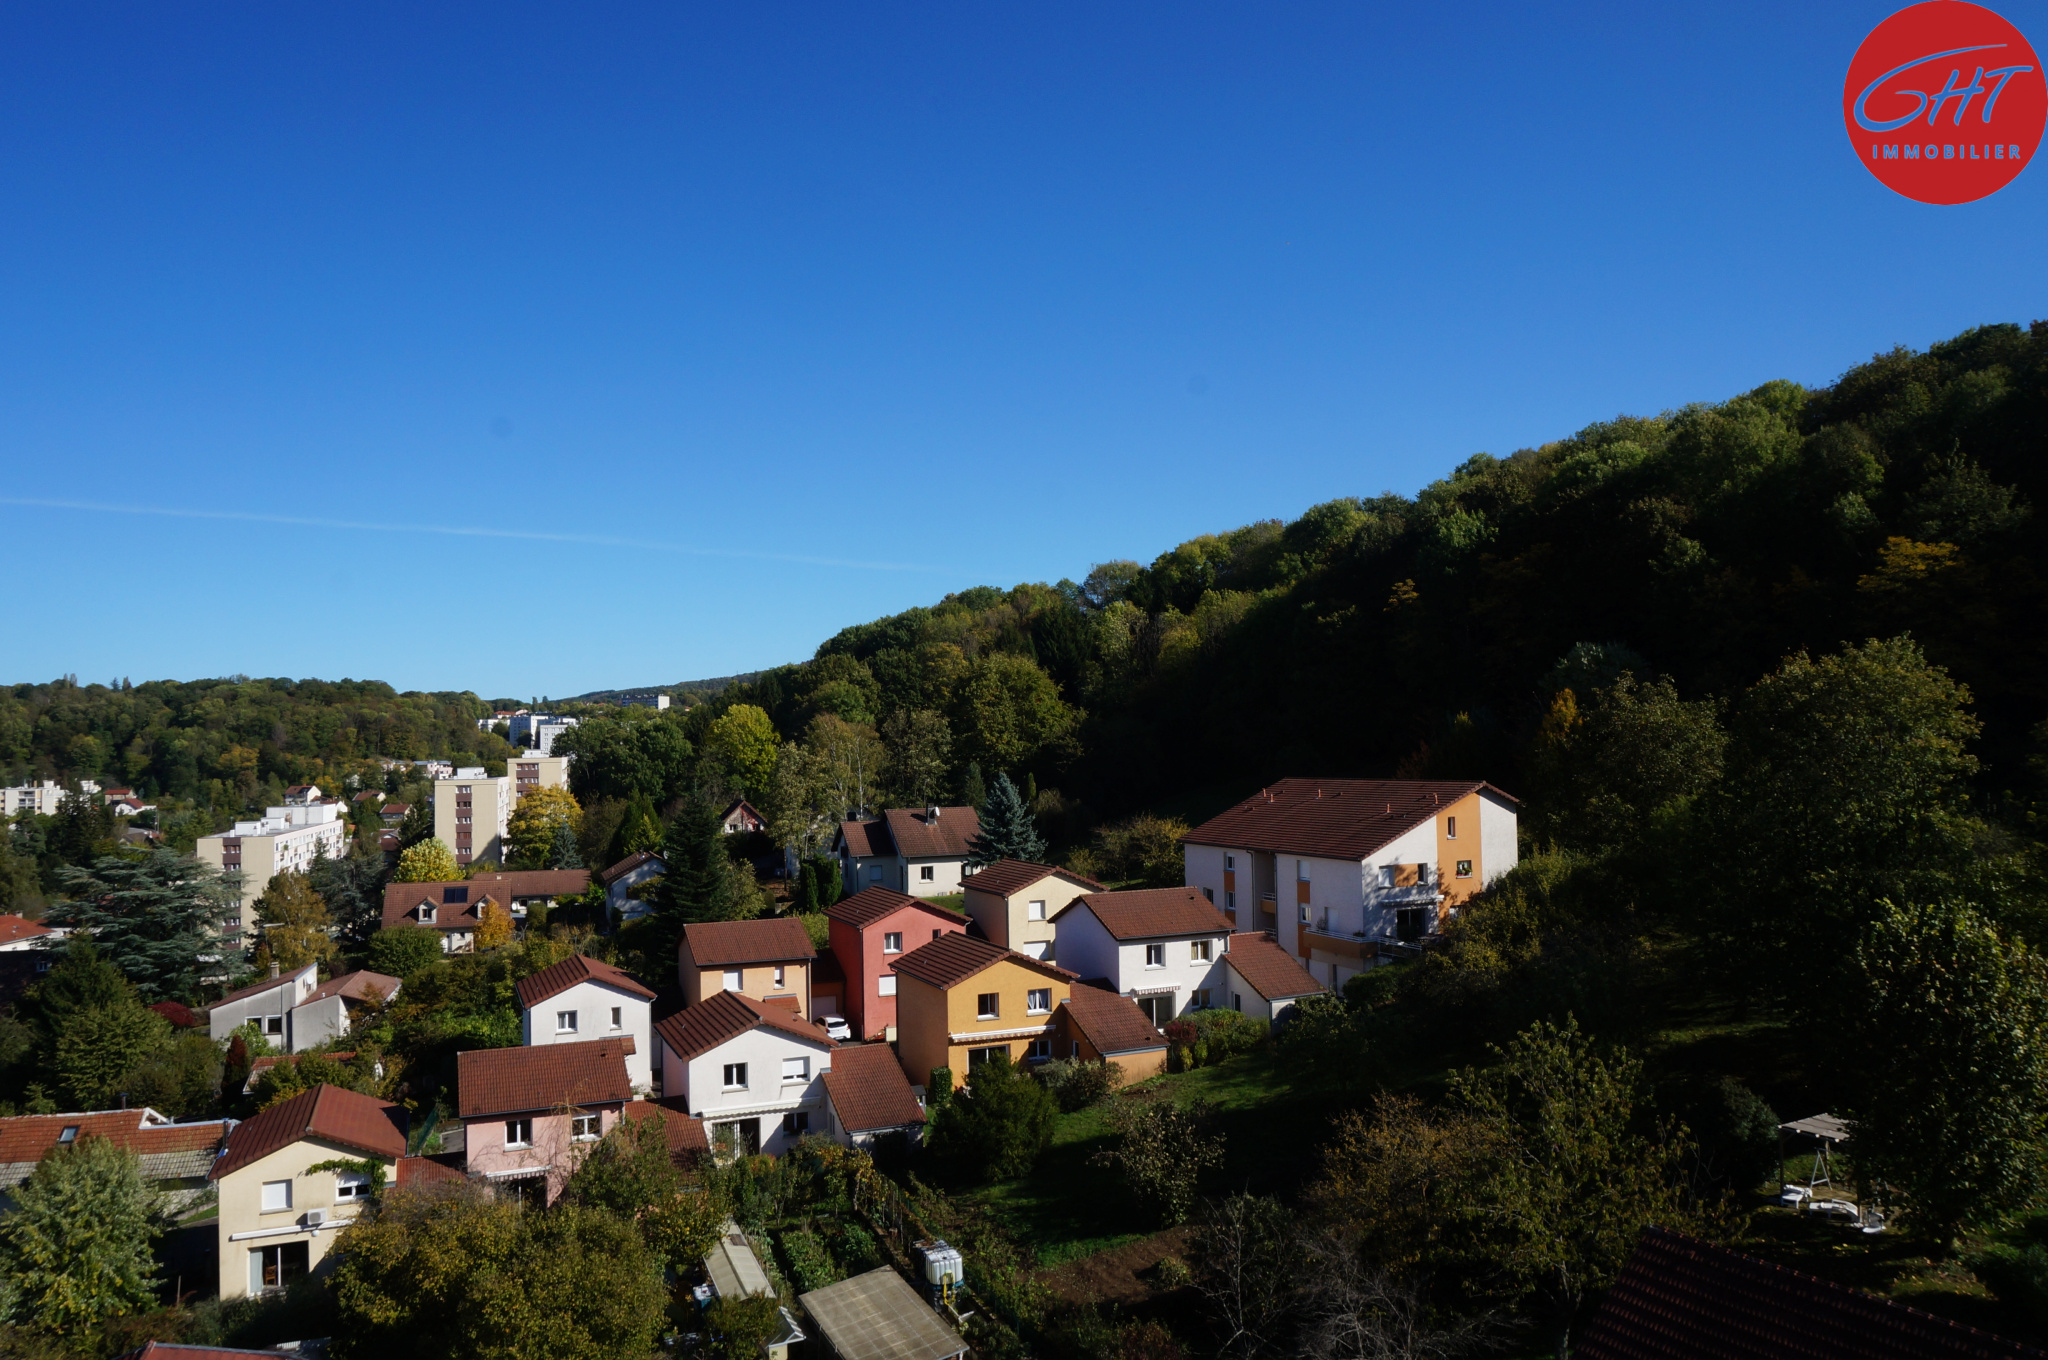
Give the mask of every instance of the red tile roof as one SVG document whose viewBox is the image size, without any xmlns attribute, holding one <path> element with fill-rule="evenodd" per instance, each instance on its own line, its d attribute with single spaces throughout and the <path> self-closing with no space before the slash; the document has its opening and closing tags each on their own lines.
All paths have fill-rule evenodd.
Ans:
<svg viewBox="0 0 2048 1360">
<path fill-rule="evenodd" d="M 51 936 L 54 932 L 49 928 L 15 914 L 0 914 L 0 943 L 11 943 L 22 940 Z"/>
<path fill-rule="evenodd" d="M 374 989 L 387 1001 L 395 996 L 402 984 L 401 979 L 367 970 L 356 970 L 333 978 L 313 991 L 307 998 L 308 1002 L 334 996 L 340 996 L 348 1000 L 367 1001 L 369 992 Z"/>
<path fill-rule="evenodd" d="M 1804 1274 L 1673 1231 L 1648 1228 L 1573 1350 L 1587 1360 L 2041 1360 L 2041 1351 L 1893 1301 Z"/>
<path fill-rule="evenodd" d="M 1182 838 L 1187 843 L 1361 861 L 1409 830 L 1433 818 L 1448 805 L 1483 788 L 1514 803 L 1513 797 L 1482 781 L 1325 780 L 1294 778 L 1282 780 L 1195 828 Z"/>
<path fill-rule="evenodd" d="M 399 1188 L 416 1188 L 438 1182 L 464 1182 L 468 1179 L 464 1172 L 455 1165 L 432 1156 L 409 1156 L 398 1159 L 392 1183 Z M 453 1157 L 457 1154 L 443 1154 Z"/>
<path fill-rule="evenodd" d="M 210 1177 L 217 1180 L 303 1139 L 316 1138 L 372 1155 L 395 1159 L 405 1153 L 407 1114 L 401 1106 L 324 1083 L 265 1110 L 235 1128 L 228 1141 L 226 1154 L 216 1163 Z"/>
<path fill-rule="evenodd" d="M 538 1005 L 580 983 L 594 982 L 652 1001 L 656 993 L 613 965 L 579 954 L 550 965 L 521 980 L 514 989 L 518 1004 L 524 1009 Z"/>
<path fill-rule="evenodd" d="M 840 824 L 840 835 L 850 856 L 860 858 L 893 856 L 894 849 L 889 840 L 887 826 L 882 820 L 868 821 L 845 821 Z"/>
<path fill-rule="evenodd" d="M 1076 974 L 1040 960 L 1008 950 L 985 939 L 958 932 L 945 934 L 904 954 L 892 964 L 892 971 L 917 979 L 944 990 L 954 986 L 1005 960 L 1025 966 L 1057 979 L 1072 980 Z"/>
<path fill-rule="evenodd" d="M 1243 981 L 1268 1002 L 1313 994 L 1328 990 L 1303 968 L 1297 958 L 1284 950 L 1262 932 L 1238 932 L 1231 935 L 1225 960 Z"/>
<path fill-rule="evenodd" d="M 540 1046 L 468 1051 L 458 1054 L 459 1116 L 466 1119 L 518 1112 L 550 1110 L 564 1105 L 578 1107 L 630 1100 L 633 1092 L 624 1059 L 635 1050 L 631 1036 Z"/>
<path fill-rule="evenodd" d="M 956 925 L 964 923 L 959 915 L 929 902 L 878 884 L 868 887 L 825 908 L 824 915 L 852 926 L 857 930 L 864 929 L 907 907 L 915 907 Z"/>
<path fill-rule="evenodd" d="M 661 1117 L 672 1161 L 686 1165 L 698 1154 L 709 1152 L 709 1140 L 702 1119 L 691 1117 L 681 1097 L 661 1100 L 643 1100 L 628 1102 L 622 1112 L 625 1118 L 638 1121 Z"/>
<path fill-rule="evenodd" d="M 151 1340 L 139 1349 L 124 1353 L 116 1360 L 234 1360 L 238 1357 L 261 1356 L 276 1360 L 279 1354 L 276 1350 L 254 1350 L 160 1342 Z"/>
<path fill-rule="evenodd" d="M 970 853 L 968 842 L 979 835 L 978 813 L 971 807 L 938 808 L 938 816 L 934 819 L 926 809 L 889 809 L 883 815 L 888 835 L 898 854 L 907 859 L 942 858 L 963 858 Z"/>
<path fill-rule="evenodd" d="M 16 1185 L 45 1154 L 66 1142 L 88 1137 L 102 1138 L 141 1157 L 191 1160 L 194 1170 L 167 1174 L 203 1174 L 235 1125 L 231 1119 L 182 1124 L 164 1122 L 164 1117 L 150 1109 L 0 1117 L 0 1184 Z M 70 1141 L 63 1137 L 66 1130 L 75 1130 Z"/>
<path fill-rule="evenodd" d="M 755 1028 L 765 1026 L 828 1049 L 837 1046 L 819 1027 L 792 1012 L 734 992 L 719 992 L 668 1017 L 655 1026 L 655 1033 L 680 1059 L 691 1059 Z"/>
<path fill-rule="evenodd" d="M 1114 939 L 1123 940 L 1202 935 L 1228 935 L 1232 929 L 1228 920 L 1197 888 L 1183 887 L 1083 894 L 1053 915 L 1055 922 L 1083 909 L 1091 912 Z"/>
<path fill-rule="evenodd" d="M 488 885 L 496 896 L 500 890 L 515 899 L 583 894 L 588 889 L 592 875 L 587 869 L 509 871 L 474 875 L 468 882 Z"/>
<path fill-rule="evenodd" d="M 868 1044 L 842 1048 L 834 1055 L 832 1066 L 821 1076 L 841 1130 L 853 1134 L 900 1128 L 923 1123 L 927 1117 L 893 1051 L 885 1044 Z"/>
<path fill-rule="evenodd" d="M 739 964 L 812 959 L 817 953 L 802 922 L 794 917 L 773 917 L 750 920 L 685 924 L 682 951 L 695 967 L 722 967 Z"/>
<path fill-rule="evenodd" d="M 1065 1006 L 1069 1023 L 1100 1053 L 1111 1058 L 1124 1053 L 1152 1051 L 1167 1048 L 1168 1041 L 1132 1000 L 1104 986 L 1089 982 L 1074 985 Z"/>
<path fill-rule="evenodd" d="M 486 897 L 497 903 L 505 893 L 502 888 L 494 895 L 481 886 L 468 882 L 438 883 L 394 883 L 386 886 L 381 924 L 387 928 L 402 925 L 420 925 L 430 929 L 474 931 L 479 923 L 477 908 Z M 413 914 L 417 906 L 430 902 L 436 907 L 436 918 L 430 922 L 418 920 Z"/>
<path fill-rule="evenodd" d="M 1005 858 L 978 870 L 963 881 L 964 889 L 1007 898 L 1050 876 L 1056 876 L 1093 892 L 1103 892 L 1106 886 L 1066 868 Z"/>
<path fill-rule="evenodd" d="M 599 875 L 600 882 L 607 887 L 619 878 L 644 864 L 651 862 L 665 865 L 659 854 L 649 849 L 635 852 L 602 871 Z"/>
</svg>

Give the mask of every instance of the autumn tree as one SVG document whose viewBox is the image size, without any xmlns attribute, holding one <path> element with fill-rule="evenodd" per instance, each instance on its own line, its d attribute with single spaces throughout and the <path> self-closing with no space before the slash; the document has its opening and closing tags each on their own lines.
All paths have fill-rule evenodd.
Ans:
<svg viewBox="0 0 2048 1360">
<path fill-rule="evenodd" d="M 565 831 L 572 846 L 582 823 L 582 810 L 572 793 L 566 788 L 535 787 L 520 797 L 508 820 L 507 841 L 510 867 L 521 869 L 552 868 L 558 839 Z"/>
<path fill-rule="evenodd" d="M 878 797 L 888 753 L 872 725 L 847 721 L 828 713 L 814 718 L 806 732 L 806 744 L 816 754 L 833 821 L 866 816 Z"/>
<path fill-rule="evenodd" d="M 1114 1134 L 1114 1145 L 1096 1156 L 1100 1164 L 1116 1167 L 1133 1197 L 1164 1226 L 1176 1226 L 1185 1221 L 1195 1204 L 1200 1173 L 1223 1163 L 1223 1135 L 1214 1128 L 1213 1109 L 1200 1100 L 1184 1105 L 1169 1100 L 1141 1097 L 1118 1101 L 1110 1110 L 1108 1122 Z"/>
<path fill-rule="evenodd" d="M 1532 804 L 1534 831 L 1541 837 L 1565 846 L 1600 849 L 1642 838 L 1662 813 L 1699 795 L 1719 780 L 1727 738 L 1719 723 L 1720 705 L 1712 700 L 1684 701 L 1668 678 L 1641 682 L 1625 671 L 1609 685 L 1578 694 L 1568 687 L 1555 694 L 1533 754 L 1532 771 L 1540 797 Z"/>
<path fill-rule="evenodd" d="M 447 845 L 437 837 L 431 837 L 402 851 L 392 881 L 402 883 L 439 882 L 460 881 L 464 874 Z"/>
<path fill-rule="evenodd" d="M 261 947 L 281 969 L 296 971 L 310 963 L 331 964 L 340 957 L 340 949 L 332 937 L 332 918 L 326 902 L 313 888 L 308 875 L 292 871 L 275 875 L 255 904 L 256 917 L 262 924 Z"/>
<path fill-rule="evenodd" d="M 1077 721 L 1074 711 L 1062 701 L 1054 682 L 1028 657 L 999 652 L 982 654 L 969 663 L 967 673 L 954 695 L 952 720 L 961 753 L 989 769 L 1018 769 L 1050 750 L 1063 750 Z"/>
<path fill-rule="evenodd" d="M 101 1138 L 89 1136 L 46 1153 L 24 1183 L 13 1190 L 14 1209 L 0 1220 L 0 1278 L 13 1320 L 41 1330 L 72 1336 L 92 1330 L 109 1318 L 154 1308 L 157 1285 L 151 1248 L 157 1233 L 137 1156 Z"/>
</svg>

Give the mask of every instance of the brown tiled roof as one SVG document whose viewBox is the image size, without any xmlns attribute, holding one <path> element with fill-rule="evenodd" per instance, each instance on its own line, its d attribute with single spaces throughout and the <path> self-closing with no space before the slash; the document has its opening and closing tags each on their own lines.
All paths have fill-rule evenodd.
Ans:
<svg viewBox="0 0 2048 1360">
<path fill-rule="evenodd" d="M 1795 1271 L 1672 1231 L 1649 1227 L 1573 1350 L 1590 1360 L 2039 1360 L 2042 1351 L 1895 1302 Z"/>
<path fill-rule="evenodd" d="M 622 1112 L 626 1119 L 643 1120 L 661 1116 L 672 1161 L 687 1164 L 695 1155 L 709 1151 L 709 1140 L 702 1120 L 689 1115 L 684 1101 L 679 1097 L 660 1100 L 640 1100 L 627 1103 Z"/>
<path fill-rule="evenodd" d="M 391 802 L 383 805 L 379 810 L 380 816 L 403 817 L 410 809 L 410 805 L 402 802 Z"/>
<path fill-rule="evenodd" d="M 892 964 L 892 970 L 943 990 L 953 987 L 1005 959 L 1028 967 L 1055 978 L 1072 980 L 1076 975 L 1046 962 L 1008 950 L 987 940 L 960 932 L 952 932 L 923 944 L 903 955 Z"/>
<path fill-rule="evenodd" d="M 517 983 L 515 994 L 520 1008 L 531 1008 L 582 982 L 595 982 L 652 1001 L 656 993 L 613 965 L 578 953 L 534 973 Z"/>
<path fill-rule="evenodd" d="M 548 1110 L 561 1106 L 584 1106 L 629 1100 L 633 1094 L 624 1058 L 635 1050 L 629 1037 L 525 1047 L 468 1051 L 458 1054 L 459 1116 L 466 1119 L 505 1113 Z"/>
<path fill-rule="evenodd" d="M 162 1177 L 204 1173 L 236 1124 L 231 1119 L 182 1124 L 159 1122 L 164 1118 L 153 1111 L 134 1110 L 0 1117 L 0 1185 L 11 1186 L 26 1178 L 44 1155 L 62 1143 L 88 1137 L 102 1138 L 143 1158 L 187 1160 L 193 1169 L 168 1172 Z M 62 1138 L 66 1129 L 75 1130 L 71 1140 Z"/>
<path fill-rule="evenodd" d="M 837 1046 L 818 1025 L 806 1021 L 792 1011 L 764 1003 L 739 993 L 721 991 L 664 1019 L 656 1025 L 655 1032 L 672 1053 L 685 1060 L 706 1052 L 739 1035 L 764 1025 L 829 1049 Z"/>
<path fill-rule="evenodd" d="M 278 976 L 261 980 L 255 983 L 227 993 L 212 1004 L 217 1005 L 242 999 L 278 988 L 292 985 L 296 979 L 309 970 L 315 969 L 317 965 L 309 964 L 299 969 L 280 972 Z"/>
<path fill-rule="evenodd" d="M 382 922 L 386 928 L 409 924 L 444 930 L 474 930 L 478 924 L 477 908 L 485 898 L 499 899 L 472 882 L 437 882 L 433 883 L 394 883 L 386 886 Z M 419 922 L 411 914 L 422 902 L 432 902 L 437 908 L 436 919 L 431 922 Z"/>
<path fill-rule="evenodd" d="M 695 967 L 721 967 L 738 964 L 811 959 L 817 954 L 801 921 L 794 917 L 775 917 L 750 920 L 685 924 L 683 947 Z"/>
<path fill-rule="evenodd" d="M 359 970 L 332 978 L 309 995 L 308 1002 L 334 996 L 340 996 L 348 1000 L 365 1000 L 370 990 L 374 989 L 387 1001 L 394 997 L 402 984 L 401 979 L 367 970 Z"/>
<path fill-rule="evenodd" d="M 868 821 L 845 821 L 840 824 L 840 834 L 850 855 L 857 858 L 894 855 L 895 851 L 890 841 L 886 823 L 880 820 Z"/>
<path fill-rule="evenodd" d="M 1514 802 L 1511 796 L 1481 781 L 1324 780 L 1299 778 L 1282 780 L 1195 828 L 1181 839 L 1188 843 L 1360 861 L 1467 795 L 1484 788 Z"/>
<path fill-rule="evenodd" d="M 255 1350 L 161 1342 L 152 1340 L 146 1343 L 139 1349 L 124 1353 L 116 1360 L 234 1360 L 238 1357 L 263 1356 L 276 1360 L 279 1353 L 275 1350 Z"/>
<path fill-rule="evenodd" d="M 14 914 L 0 915 L 0 943 L 10 943 L 25 939 L 47 936 L 55 933 L 49 928 Z"/>
<path fill-rule="evenodd" d="M 1082 908 L 1091 911 L 1113 938 L 1124 940 L 1196 935 L 1227 935 L 1231 924 L 1198 889 L 1183 887 L 1083 894 L 1053 915 L 1056 921 Z"/>
<path fill-rule="evenodd" d="M 979 835 L 978 813 L 971 807 L 948 807 L 938 809 L 940 815 L 933 821 L 925 809 L 892 809 L 884 812 L 883 818 L 897 854 L 908 859 L 939 858 L 963 858 L 970 853 L 968 842 Z"/>
<path fill-rule="evenodd" d="M 228 1141 L 226 1154 L 216 1163 L 210 1176 L 216 1180 L 301 1140 L 314 1137 L 377 1156 L 395 1158 L 404 1155 L 408 1114 L 398 1105 L 324 1083 L 265 1110 L 235 1128 Z"/>
<path fill-rule="evenodd" d="M 862 1133 L 923 1123 L 927 1116 L 918 1103 L 907 1078 L 890 1047 L 881 1043 L 840 1048 L 822 1079 L 841 1128 L 847 1133 Z"/>
<path fill-rule="evenodd" d="M 635 852 L 602 871 L 599 875 L 600 882 L 607 887 L 620 877 L 649 862 L 665 863 L 659 854 L 651 850 L 644 850 Z"/>
<path fill-rule="evenodd" d="M 1104 986 L 1089 982 L 1074 985 L 1066 1004 L 1068 1021 L 1101 1054 L 1111 1058 L 1121 1053 L 1148 1051 L 1166 1048 L 1168 1041 L 1132 1000 Z"/>
<path fill-rule="evenodd" d="M 352 797 L 351 801 L 357 803 L 365 803 L 380 799 L 386 796 L 382 790 L 374 789 L 367 789 L 359 792 Z"/>
<path fill-rule="evenodd" d="M 582 894 L 589 888 L 591 875 L 588 869 L 510 871 L 475 875 L 468 881 L 490 885 L 496 897 L 498 888 L 515 899 Z"/>
<path fill-rule="evenodd" d="M 452 1162 L 459 1158 L 459 1154 L 442 1154 L 451 1160 L 444 1160 L 439 1156 L 409 1156 L 398 1159 L 393 1184 L 400 1188 L 415 1188 L 437 1182 L 462 1182 L 468 1179 L 464 1172 Z"/>
<path fill-rule="evenodd" d="M 1073 884 L 1095 892 L 1105 891 L 1105 885 L 1061 867 L 1005 858 L 979 870 L 962 881 L 964 889 L 1007 898 L 1050 876 L 1057 876 Z"/>
<path fill-rule="evenodd" d="M 916 907 L 956 924 L 962 919 L 956 914 L 929 902 L 880 885 L 870 885 L 859 892 L 824 908 L 824 914 L 862 931 L 906 907 Z"/>
<path fill-rule="evenodd" d="M 1321 992 L 1327 989 L 1304 969 L 1296 958 L 1284 950 L 1262 932 L 1237 932 L 1230 937 L 1225 961 L 1252 989 L 1268 1002 Z"/>
</svg>

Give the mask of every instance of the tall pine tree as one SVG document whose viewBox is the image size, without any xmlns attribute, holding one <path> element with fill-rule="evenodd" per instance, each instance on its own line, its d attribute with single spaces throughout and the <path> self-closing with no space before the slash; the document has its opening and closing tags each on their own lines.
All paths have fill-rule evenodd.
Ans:
<svg viewBox="0 0 2048 1360">
<path fill-rule="evenodd" d="M 89 870 L 66 868 L 59 874 L 72 900 L 61 907 L 61 920 L 90 933 L 101 954 L 134 983 L 146 1001 L 195 996 L 202 973 L 215 965 L 208 961 L 218 949 L 214 931 L 238 911 L 239 873 L 230 881 L 215 868 L 160 848 L 139 861 L 104 856 Z"/>
<path fill-rule="evenodd" d="M 990 788 L 986 803 L 980 810 L 980 833 L 969 842 L 970 854 L 966 862 L 973 867 L 983 867 L 1005 858 L 1030 861 L 1043 861 L 1045 846 L 1025 801 L 1006 773 L 1000 773 Z"/>
</svg>

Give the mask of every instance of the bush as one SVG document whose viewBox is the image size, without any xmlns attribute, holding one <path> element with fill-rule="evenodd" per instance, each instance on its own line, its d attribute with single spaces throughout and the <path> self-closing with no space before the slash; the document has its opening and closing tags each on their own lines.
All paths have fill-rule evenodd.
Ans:
<svg viewBox="0 0 2048 1360">
<path fill-rule="evenodd" d="M 782 1325 L 776 1298 L 767 1296 L 754 1296 L 743 1298 L 717 1298 L 705 1312 L 706 1327 L 711 1339 L 708 1349 L 712 1355 L 737 1360 L 758 1360 L 766 1344 L 780 1332 Z"/>
<path fill-rule="evenodd" d="M 1204 1169 L 1222 1164 L 1223 1136 L 1213 1131 L 1213 1110 L 1201 1100 L 1185 1106 L 1144 1096 L 1117 1102 L 1108 1119 L 1117 1137 L 1116 1146 L 1095 1156 L 1097 1164 L 1116 1166 L 1133 1196 L 1168 1227 L 1185 1221 L 1194 1206 L 1199 1176 Z"/>
<path fill-rule="evenodd" d="M 808 1293 L 838 1282 L 843 1276 L 822 1241 L 809 1229 L 794 1229 L 780 1233 L 780 1247 L 790 1275 L 801 1293 Z"/>
<path fill-rule="evenodd" d="M 1991 1288 L 2000 1299 L 2013 1305 L 2038 1323 L 2048 1319 L 2048 1250 L 2037 1242 L 2023 1247 L 2000 1244 L 1970 1258 L 1968 1263 L 1972 1271 Z"/>
<path fill-rule="evenodd" d="M 371 970 L 403 979 L 444 958 L 440 932 L 417 926 L 401 926 L 381 929 L 371 938 L 367 963 Z"/>
<path fill-rule="evenodd" d="M 1256 1018 L 1228 1009 L 1209 1009 L 1192 1012 L 1169 1022 L 1164 1031 L 1172 1046 L 1171 1061 L 1176 1070 L 1186 1070 L 1214 1064 L 1256 1047 L 1267 1036 L 1268 1026 Z"/>
<path fill-rule="evenodd" d="M 1070 1113 L 1091 1107 L 1107 1097 L 1121 1082 L 1121 1067 L 1113 1062 L 1072 1059 L 1055 1059 L 1041 1065 L 1036 1072 L 1037 1079 L 1053 1093 L 1062 1112 Z"/>
<path fill-rule="evenodd" d="M 1051 1092 L 1000 1056 L 971 1070 L 969 1084 L 939 1111 L 927 1129 L 927 1147 L 959 1177 L 976 1180 L 1010 1179 L 1029 1170 L 1051 1141 L 1059 1107 Z"/>
</svg>

